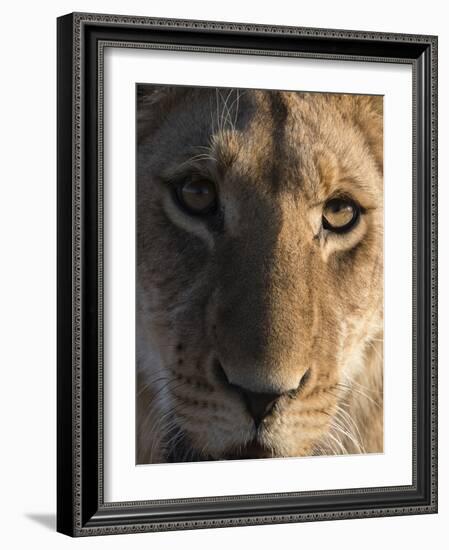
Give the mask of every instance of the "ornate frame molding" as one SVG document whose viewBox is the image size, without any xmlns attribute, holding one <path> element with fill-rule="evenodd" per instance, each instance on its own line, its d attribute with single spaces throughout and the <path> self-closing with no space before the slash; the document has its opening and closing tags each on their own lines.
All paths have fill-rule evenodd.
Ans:
<svg viewBox="0 0 449 550">
<path fill-rule="evenodd" d="M 58 531 L 76 536 L 215 527 L 428 513 L 437 512 L 437 38 L 433 36 L 274 26 L 76 13 L 58 19 Z M 102 456 L 103 278 L 103 148 L 103 52 L 105 46 L 215 52 L 233 54 L 288 56 L 411 64 L 413 68 L 414 149 L 413 156 L 414 220 L 413 289 L 414 449 L 413 482 L 412 486 L 304 493 L 291 493 L 161 501 L 105 503 L 103 499 Z M 96 429 L 88 429 L 83 421 L 86 410 L 97 415 Z M 86 313 L 86 304 L 95 302 L 95 317 Z M 85 244 L 87 232 L 95 241 L 95 246 Z M 95 103 L 96 121 L 87 119 Z M 217 508 L 221 504 L 221 513 L 210 514 L 207 509 Z M 137 28 L 140 34 L 136 41 L 129 38 Z M 334 511 L 327 510 L 331 502 L 339 504 Z M 273 505 L 273 513 L 267 513 L 266 505 Z M 179 32 L 183 33 L 183 42 L 177 43 Z M 142 42 L 142 32 L 148 34 L 148 39 Z M 322 498 L 327 499 L 328 506 L 323 506 Z M 156 42 L 150 32 L 157 32 Z M 93 338 L 89 329 L 95 325 Z M 386 497 L 379 501 L 379 491 Z"/>
</svg>

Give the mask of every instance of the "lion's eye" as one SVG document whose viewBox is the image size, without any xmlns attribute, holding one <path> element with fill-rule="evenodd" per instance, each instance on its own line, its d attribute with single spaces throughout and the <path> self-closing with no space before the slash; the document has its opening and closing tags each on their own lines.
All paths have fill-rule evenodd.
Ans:
<svg viewBox="0 0 449 550">
<path fill-rule="evenodd" d="M 346 232 L 353 228 L 359 219 L 360 215 L 360 207 L 354 200 L 347 198 L 333 198 L 326 203 L 323 210 L 322 221 L 324 228 L 335 233 L 341 233 Z"/>
<path fill-rule="evenodd" d="M 202 215 L 210 213 L 217 207 L 217 195 L 215 186 L 210 180 L 200 180 L 188 180 L 177 186 L 176 191 L 176 196 L 179 203 L 184 210 L 193 215 Z"/>
</svg>

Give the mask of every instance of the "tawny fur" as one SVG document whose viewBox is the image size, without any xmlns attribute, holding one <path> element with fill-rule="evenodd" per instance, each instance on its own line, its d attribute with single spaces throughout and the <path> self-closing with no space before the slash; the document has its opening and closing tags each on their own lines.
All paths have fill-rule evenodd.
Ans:
<svg viewBox="0 0 449 550">
<path fill-rule="evenodd" d="M 230 457 L 278 457 L 383 451 L 383 135 L 382 98 L 350 95 L 141 86 L 138 93 L 137 224 L 137 342 L 138 364 L 137 405 L 137 463 L 164 462 L 174 447 L 185 449 L 178 460 L 215 459 Z M 172 182 L 193 173 L 215 182 L 219 197 L 219 212 L 211 219 L 189 216 L 176 205 L 171 190 Z M 364 208 L 360 221 L 348 234 L 334 234 L 322 229 L 323 204 L 334 196 L 349 196 Z M 240 395 L 218 377 L 217 364 L 224 370 L 230 383 L 258 392 L 286 392 L 257 431 Z M 300 390 L 292 394 L 304 374 L 308 373 Z"/>
</svg>

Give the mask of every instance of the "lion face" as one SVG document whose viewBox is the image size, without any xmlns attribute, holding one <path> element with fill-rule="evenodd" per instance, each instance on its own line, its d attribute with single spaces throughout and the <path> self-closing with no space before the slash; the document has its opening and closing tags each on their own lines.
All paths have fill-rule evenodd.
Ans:
<svg viewBox="0 0 449 550">
<path fill-rule="evenodd" d="M 382 188 L 382 98 L 289 92 L 154 87 L 140 86 L 138 103 L 137 286 L 139 377 L 139 444 L 146 462 L 236 458 L 279 457 L 334 453 L 351 448 L 351 452 L 377 451 L 355 433 L 370 432 L 374 411 L 345 421 L 357 407 L 355 385 L 375 380 L 376 389 L 382 386 L 369 359 L 382 335 L 383 273 L 382 250 L 383 193 Z"/>
</svg>

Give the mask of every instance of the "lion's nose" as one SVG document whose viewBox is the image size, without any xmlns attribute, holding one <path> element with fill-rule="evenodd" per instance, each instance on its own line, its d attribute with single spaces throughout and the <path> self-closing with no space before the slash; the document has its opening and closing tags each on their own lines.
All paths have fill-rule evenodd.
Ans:
<svg viewBox="0 0 449 550">
<path fill-rule="evenodd" d="M 248 411 L 254 420 L 256 427 L 258 427 L 264 418 L 271 413 L 277 401 L 283 396 L 287 395 L 293 397 L 300 391 L 310 378 L 310 369 L 306 369 L 300 377 L 299 382 L 293 387 L 286 384 L 282 387 L 275 387 L 271 384 L 263 383 L 255 384 L 254 380 L 250 381 L 253 387 L 250 390 L 247 385 L 238 380 L 238 381 L 230 379 L 219 360 L 215 360 L 214 365 L 214 369 L 216 380 L 221 384 L 230 388 L 241 396 L 245 404 Z"/>
<path fill-rule="evenodd" d="M 270 413 L 281 394 L 273 393 L 261 393 L 249 391 L 238 386 L 234 386 L 240 393 L 245 403 L 247 408 L 253 419 L 257 428 L 264 418 Z"/>
<path fill-rule="evenodd" d="M 286 392 L 278 392 L 274 391 L 268 392 L 250 390 L 238 384 L 231 382 L 227 376 L 222 366 L 219 361 L 216 361 L 215 366 L 215 373 L 219 381 L 230 388 L 241 396 L 245 404 L 248 411 L 254 420 L 256 427 L 258 427 L 261 422 L 272 410 L 278 398 Z"/>
</svg>

